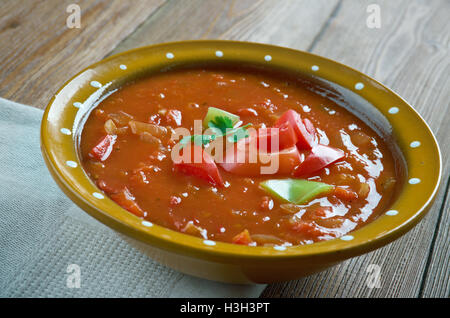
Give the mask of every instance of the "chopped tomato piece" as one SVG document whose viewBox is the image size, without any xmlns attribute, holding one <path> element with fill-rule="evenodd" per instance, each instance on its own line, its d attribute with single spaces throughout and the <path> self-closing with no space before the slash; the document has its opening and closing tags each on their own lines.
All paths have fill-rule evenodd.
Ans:
<svg viewBox="0 0 450 318">
<path fill-rule="evenodd" d="M 205 239 L 207 239 L 207 230 L 204 229 L 199 226 L 194 225 L 193 221 L 189 221 L 181 231 L 187 234 L 204 238 Z"/>
<path fill-rule="evenodd" d="M 171 206 L 175 206 L 181 203 L 181 198 L 176 196 L 171 196 L 170 199 L 170 204 Z"/>
<path fill-rule="evenodd" d="M 313 147 L 310 152 L 302 163 L 296 168 L 294 172 L 294 176 L 300 176 L 305 175 L 316 172 L 336 161 L 344 157 L 345 154 L 342 150 L 319 144 Z"/>
<path fill-rule="evenodd" d="M 235 112 L 241 116 L 258 117 L 258 115 L 257 111 L 252 108 L 243 108 L 239 109 Z"/>
<path fill-rule="evenodd" d="M 162 118 L 160 114 L 154 114 L 149 117 L 149 123 L 155 124 L 156 125 L 160 125 L 161 123 Z"/>
<path fill-rule="evenodd" d="M 260 206 L 262 210 L 272 210 L 273 206 L 274 208 L 274 203 L 272 199 L 270 197 L 266 196 L 264 196 L 263 198 L 262 196 L 262 201 Z"/>
<path fill-rule="evenodd" d="M 107 120 L 107 115 L 103 109 L 96 109 L 94 113 L 99 119 L 103 121 Z"/>
<path fill-rule="evenodd" d="M 244 245 L 248 245 L 252 243 L 253 242 L 247 229 L 245 229 L 245 230 L 238 234 L 232 238 L 232 243 L 237 244 Z"/>
<path fill-rule="evenodd" d="M 258 131 L 258 147 L 268 151 L 268 152 L 272 152 L 272 146 L 275 146 L 275 149 L 278 148 L 277 150 L 281 150 L 292 147 L 297 143 L 298 139 L 296 134 L 292 126 L 287 122 L 281 124 L 277 127 L 269 128 L 260 128 Z"/>
<path fill-rule="evenodd" d="M 358 195 L 357 193 L 350 190 L 345 189 L 341 187 L 335 187 L 334 191 L 334 195 L 340 199 L 347 201 L 352 201 L 358 199 Z"/>
<path fill-rule="evenodd" d="M 113 145 L 115 144 L 117 137 L 116 135 L 106 135 L 106 136 L 102 138 L 98 144 L 94 147 L 92 149 L 89 155 L 93 158 L 100 161 L 105 161 L 110 155 L 113 149 Z"/>
<path fill-rule="evenodd" d="M 247 176 L 256 176 L 264 174 L 270 174 L 289 175 L 301 162 L 301 156 L 296 146 L 290 147 L 277 152 L 269 152 L 260 151 L 257 147 L 256 132 L 247 137 L 240 140 L 232 146 L 235 150 L 231 151 L 226 151 L 225 157 L 222 163 L 219 163 L 223 169 L 233 174 Z"/>
<path fill-rule="evenodd" d="M 166 120 L 169 125 L 171 124 L 175 124 L 177 126 L 181 126 L 182 120 L 182 115 L 180 111 L 171 109 L 171 110 L 168 111 L 166 115 Z"/>
<path fill-rule="evenodd" d="M 322 218 L 326 217 L 329 212 L 330 214 L 330 207 L 319 207 L 314 210 L 313 211 L 313 217 L 316 218 Z"/>
<path fill-rule="evenodd" d="M 216 165 L 216 164 L 211 157 L 201 146 L 193 145 L 189 145 L 183 149 L 182 153 L 179 157 L 174 159 L 173 164 L 174 170 L 185 174 L 194 176 L 198 177 L 207 181 L 211 184 L 218 187 L 223 187 L 224 185 L 223 181 Z M 190 155 L 185 156 L 184 154 L 187 150 L 188 153 L 190 150 Z M 194 160 L 198 158 L 200 160 Z"/>
<path fill-rule="evenodd" d="M 296 111 L 292 110 L 287 110 L 276 122 L 274 127 L 279 127 L 285 123 L 289 123 L 295 131 L 298 140 L 297 145 L 300 149 L 311 149 L 315 145 L 316 141 L 315 134 L 315 130 L 312 124 L 309 120 L 302 120 L 301 116 Z"/>
<path fill-rule="evenodd" d="M 144 217 L 146 216 L 146 212 L 142 210 L 136 202 L 134 196 L 129 192 L 128 188 L 125 187 L 122 191 L 110 195 L 111 199 L 128 211 L 139 217 Z"/>
<path fill-rule="evenodd" d="M 306 118 L 302 119 L 302 123 L 303 122 L 305 127 L 309 134 L 313 136 L 315 140 L 316 135 L 316 131 L 314 126 L 310 120 Z"/>
<path fill-rule="evenodd" d="M 311 239 L 316 239 L 324 234 L 313 222 L 297 221 L 299 222 L 294 223 L 292 227 L 292 230 L 303 234 L 307 237 Z"/>
<path fill-rule="evenodd" d="M 285 243 L 286 243 L 286 241 L 274 235 L 266 234 L 254 234 L 250 236 L 252 240 L 258 244 L 259 245 L 266 246 L 277 245 L 281 245 Z"/>
<path fill-rule="evenodd" d="M 103 191 L 108 194 L 110 194 L 117 193 L 121 191 L 121 187 L 119 183 L 118 185 L 118 182 L 114 182 L 114 184 L 112 184 L 109 182 L 104 181 L 106 180 L 100 179 L 97 182 L 97 186 Z"/>
</svg>

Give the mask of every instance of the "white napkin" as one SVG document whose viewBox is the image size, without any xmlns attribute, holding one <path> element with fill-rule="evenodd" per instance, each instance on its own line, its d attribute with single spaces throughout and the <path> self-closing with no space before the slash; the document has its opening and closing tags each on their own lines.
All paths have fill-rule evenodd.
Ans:
<svg viewBox="0 0 450 318">
<path fill-rule="evenodd" d="M 39 134 L 42 110 L 19 104 L 0 98 L 0 297 L 258 297 L 266 285 L 233 285 L 214 282 L 197 278 L 180 273 L 155 262 L 122 239 L 120 235 L 91 217 L 71 202 L 59 189 L 51 177 L 43 161 L 39 147 Z"/>
</svg>

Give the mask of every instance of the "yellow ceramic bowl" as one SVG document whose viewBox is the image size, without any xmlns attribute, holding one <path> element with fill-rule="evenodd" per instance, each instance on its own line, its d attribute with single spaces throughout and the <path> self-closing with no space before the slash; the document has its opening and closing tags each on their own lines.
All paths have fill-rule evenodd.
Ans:
<svg viewBox="0 0 450 318">
<path fill-rule="evenodd" d="M 428 211 L 437 192 L 441 175 L 441 161 L 439 147 L 430 129 L 418 113 L 399 96 L 375 80 L 339 63 L 307 53 L 280 47 L 253 43 L 222 41 L 189 41 L 156 45 L 137 49 L 113 56 L 99 62 L 82 71 L 64 84 L 51 100 L 43 116 L 41 131 L 41 144 L 43 156 L 52 175 L 63 191 L 79 206 L 101 222 L 122 233 L 124 238 L 141 247 L 156 260 L 182 272 L 213 280 L 238 283 L 263 283 L 295 279 L 321 270 L 347 259 L 373 250 L 393 241 L 411 229 Z M 78 150 L 79 138 L 84 120 L 99 100 L 114 89 L 133 79 L 177 65 L 191 64 L 199 62 L 230 63 L 244 63 L 257 64 L 301 73 L 335 83 L 370 106 L 359 113 L 366 114 L 385 135 L 392 135 L 406 162 L 406 182 L 397 199 L 386 213 L 373 222 L 352 233 L 341 238 L 309 245 L 288 247 L 250 247 L 206 240 L 184 234 L 144 221 L 123 209 L 103 194 L 88 177 L 81 167 Z"/>
</svg>

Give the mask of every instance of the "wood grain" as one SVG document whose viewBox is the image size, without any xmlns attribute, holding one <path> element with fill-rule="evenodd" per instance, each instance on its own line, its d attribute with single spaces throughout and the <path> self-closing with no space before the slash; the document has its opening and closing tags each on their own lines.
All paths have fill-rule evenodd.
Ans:
<svg viewBox="0 0 450 318">
<path fill-rule="evenodd" d="M 449 193 L 450 179 L 447 181 L 446 198 L 441 208 L 441 219 L 435 233 L 435 235 L 432 247 L 432 252 L 429 258 L 429 262 L 425 276 L 420 291 L 420 297 L 429 297 L 450 298 L 450 243 L 449 235 L 450 223 L 450 197 Z"/>
<path fill-rule="evenodd" d="M 448 297 L 450 292 L 449 247 L 449 208 L 448 186 L 450 162 L 449 100 L 450 95 L 448 74 L 450 70 L 449 38 L 450 34 L 450 2 L 446 0 L 362 0 L 358 1 L 350 0 L 223 0 L 146 0 L 123 1 L 119 0 L 43 1 L 23 0 L 19 6 L 15 0 L 3 0 L 0 7 L 0 96 L 42 108 L 60 85 L 81 69 L 107 55 L 147 44 L 180 40 L 213 38 L 262 42 L 306 50 L 344 63 L 371 75 L 396 91 L 413 105 L 429 123 L 441 146 L 444 166 L 443 184 L 435 203 L 429 214 L 417 227 L 402 238 L 384 248 L 351 260 L 321 273 L 295 281 L 270 285 L 261 296 L 269 297 Z M 77 1 L 82 9 L 82 29 L 68 29 L 65 24 L 67 4 Z M 382 23 L 381 29 L 370 29 L 366 26 L 367 6 L 373 3 L 380 4 Z M 381 289 L 369 289 L 366 284 L 368 264 L 381 265 Z"/>
<path fill-rule="evenodd" d="M 366 27 L 366 7 L 373 1 L 344 1 L 336 15 L 314 47 L 313 52 L 342 62 L 358 69 L 384 83 L 396 91 L 413 105 L 427 121 L 435 133 L 441 145 L 444 159 L 444 182 L 448 179 L 449 171 L 449 107 L 450 93 L 448 89 L 449 59 L 448 45 L 450 4 L 448 1 L 411 1 L 377 1 L 381 8 L 382 24 L 381 29 L 370 29 Z M 435 204 L 425 219 L 408 234 L 388 246 L 366 255 L 353 259 L 320 274 L 284 284 L 275 284 L 266 289 L 263 296 L 270 297 L 419 297 L 423 277 L 427 272 L 428 260 L 433 237 L 441 212 L 446 213 L 440 209 L 446 189 L 444 185 L 441 189 Z M 444 260 L 446 250 L 438 250 L 428 274 L 436 278 L 447 280 L 438 294 L 448 292 L 448 260 Z M 381 288 L 369 289 L 366 284 L 368 275 L 366 271 L 369 264 L 381 265 Z M 448 232 L 442 231 L 437 239 L 437 248 L 448 245 Z M 433 295 L 428 290 L 433 288 L 427 284 L 427 295 Z M 335 45 L 338 38 L 340 45 Z"/>
<path fill-rule="evenodd" d="M 170 1 L 113 51 L 115 53 L 138 46 L 161 42 L 188 39 L 216 38 L 265 42 L 301 49 L 312 49 L 314 53 L 337 59 L 359 69 L 392 86 L 418 106 L 419 111 L 430 121 L 435 131 L 443 130 L 438 135 L 442 143 L 446 137 L 445 118 L 431 118 L 424 106 L 431 102 L 435 104 L 434 110 L 445 107 L 448 97 L 445 87 L 445 69 L 432 73 L 437 65 L 445 65 L 445 19 L 446 5 L 443 0 L 432 3 L 401 1 L 395 3 L 381 2 L 383 26 L 380 30 L 368 29 L 366 23 L 368 1 L 357 3 L 345 1 L 341 4 L 316 3 L 317 10 L 310 7 L 304 11 L 306 1 L 282 2 L 283 6 L 276 5 L 271 1 L 257 2 L 240 2 L 240 10 L 234 7 L 236 2 L 194 1 L 184 2 Z M 342 296 L 418 296 L 422 277 L 415 272 L 424 273 L 434 226 L 436 225 L 439 207 L 443 194 L 442 190 L 436 204 L 427 220 L 406 237 L 383 250 L 349 261 L 343 265 L 318 275 L 295 282 L 276 284 L 268 287 L 263 295 L 268 297 L 305 296 L 331 297 Z M 367 266 L 374 263 L 382 265 L 384 288 L 371 290 L 366 287 Z M 414 94 L 423 86 L 417 81 L 412 86 L 409 77 L 427 77 L 426 85 L 430 85 L 435 81 L 443 81 L 436 88 L 436 95 L 430 92 L 427 100 L 421 100 L 423 96 Z M 421 68 L 411 69 L 406 62 L 414 64 L 420 63 Z M 200 15 L 198 8 L 202 3 L 202 7 L 209 15 Z M 399 43 L 405 44 L 407 49 L 403 50 Z M 399 79 L 402 83 L 395 82 L 398 76 L 403 77 Z M 166 21 L 176 21 L 168 26 Z M 420 235 L 425 230 L 429 236 Z M 390 265 L 399 263 L 400 267 Z M 322 20 L 318 24 L 318 15 Z M 166 28 L 157 28 L 165 24 Z"/>
<path fill-rule="evenodd" d="M 194 39 L 219 39 L 251 41 L 287 46 L 299 49 L 307 49 L 328 19 L 338 2 L 337 0 L 290 0 L 286 1 L 272 0 L 265 1 L 257 0 L 188 0 L 173 0 L 167 2 L 135 32 L 116 48 L 112 53 L 116 53 L 136 47 L 155 43 Z"/>
<path fill-rule="evenodd" d="M 75 1 L 68 0 L 48 0 L 44 1 L 24 0 L 19 3 L 14 0 L 9 0 L 1 2 L 0 9 L 0 64 L 2 68 L 0 72 L 0 96 L 19 102 L 35 106 L 40 108 L 44 108 L 52 95 L 65 81 L 90 64 L 101 59 L 115 47 L 120 41 L 126 37 L 156 9 L 162 4 L 163 0 L 140 1 L 100 0 L 88 0 L 76 1 L 81 9 L 81 29 L 69 29 L 66 25 L 66 20 L 69 15 L 66 11 L 67 6 Z"/>
</svg>

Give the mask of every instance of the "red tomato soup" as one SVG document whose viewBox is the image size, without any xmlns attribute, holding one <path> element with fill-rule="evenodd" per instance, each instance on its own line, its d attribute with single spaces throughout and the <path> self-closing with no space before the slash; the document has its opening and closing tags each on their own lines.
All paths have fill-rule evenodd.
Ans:
<svg viewBox="0 0 450 318">
<path fill-rule="evenodd" d="M 84 169 L 101 190 L 119 205 L 137 216 L 168 228 L 206 239 L 253 246 L 308 244 L 340 237 L 374 220 L 389 207 L 403 181 L 401 169 L 388 144 L 361 120 L 323 94 L 324 89 L 310 81 L 265 70 L 254 69 L 198 67 L 161 72 L 131 83 L 119 89 L 100 102 L 87 119 L 81 137 L 81 153 Z M 269 163 L 277 162 L 276 170 L 263 172 Z M 199 160 L 193 161 L 190 154 L 199 153 Z M 181 129 L 186 133 L 182 137 L 174 135 Z M 224 154 L 222 160 L 216 156 L 220 149 Z M 196 119 L 201 129 L 193 130 Z"/>
</svg>

